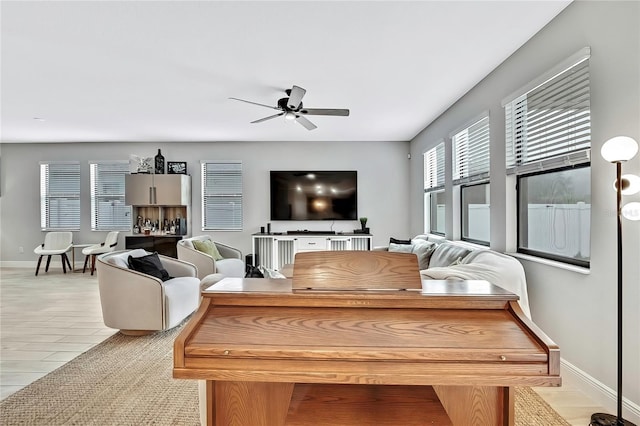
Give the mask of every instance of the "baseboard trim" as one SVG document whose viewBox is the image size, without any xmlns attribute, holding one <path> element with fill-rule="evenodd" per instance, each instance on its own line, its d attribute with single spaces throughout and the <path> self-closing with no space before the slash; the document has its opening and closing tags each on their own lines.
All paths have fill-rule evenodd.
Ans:
<svg viewBox="0 0 640 426">
<path fill-rule="evenodd" d="M 13 268 L 35 268 L 37 264 L 37 261 L 0 261 L 0 267 Z M 51 267 L 55 267 L 55 265 L 51 265 Z"/>
<path fill-rule="evenodd" d="M 34 270 L 34 273 L 37 265 L 37 261 L 0 261 L 0 268 L 29 268 Z M 62 271 L 62 267 L 59 258 L 54 262 L 54 259 L 52 259 L 49 270 L 58 270 Z M 84 258 L 81 262 L 76 259 L 75 264 L 75 269 L 83 267 L 84 263 Z M 46 264 L 46 259 L 43 259 L 40 270 L 43 272 Z"/>
<path fill-rule="evenodd" d="M 612 413 L 615 414 L 617 410 L 617 395 L 615 391 L 577 367 L 564 359 L 561 359 L 561 373 L 564 384 L 571 385 L 580 390 L 598 404 L 604 407 Z M 622 407 L 624 419 L 640 425 L 640 405 L 623 396 Z"/>
</svg>

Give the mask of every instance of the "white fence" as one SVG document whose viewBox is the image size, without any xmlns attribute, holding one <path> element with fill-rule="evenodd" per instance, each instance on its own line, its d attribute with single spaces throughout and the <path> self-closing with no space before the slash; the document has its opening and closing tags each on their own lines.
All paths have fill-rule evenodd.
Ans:
<svg viewBox="0 0 640 426">
<path fill-rule="evenodd" d="M 530 204 L 528 210 L 528 241 L 526 247 L 530 249 L 572 258 L 590 258 L 590 215 L 591 205 L 583 202 L 579 202 L 575 204 Z M 469 214 L 469 236 L 475 239 L 489 241 L 489 204 L 470 205 Z"/>
</svg>

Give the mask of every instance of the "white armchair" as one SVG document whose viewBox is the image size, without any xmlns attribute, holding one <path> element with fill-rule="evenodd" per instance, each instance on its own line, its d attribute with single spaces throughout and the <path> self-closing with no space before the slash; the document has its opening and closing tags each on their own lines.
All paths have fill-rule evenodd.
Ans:
<svg viewBox="0 0 640 426">
<path fill-rule="evenodd" d="M 86 270 L 89 259 L 91 259 L 91 275 L 93 275 L 95 270 L 95 260 L 97 255 L 104 254 L 110 252 L 115 251 L 115 247 L 117 246 L 118 240 L 119 231 L 112 231 L 107 234 L 104 242 L 99 244 L 95 244 L 85 248 L 81 251 L 85 256 L 84 266 L 83 269 L 83 274 Z"/>
<path fill-rule="evenodd" d="M 245 273 L 245 264 L 243 260 L 241 251 L 237 249 L 219 242 L 214 242 L 209 235 L 202 235 L 180 240 L 177 244 L 177 253 L 178 259 L 194 264 L 197 268 L 197 274 L 200 279 L 212 274 L 221 274 L 227 277 L 244 277 Z M 214 259 L 211 255 L 198 250 L 194 246 L 193 240 L 202 241 L 207 241 L 214 244 L 223 259 L 219 260 Z"/>
<path fill-rule="evenodd" d="M 72 232 L 48 232 L 45 236 L 44 242 L 33 250 L 35 254 L 39 255 L 35 275 L 38 275 L 39 270 L 43 256 L 48 256 L 45 269 L 45 272 L 48 272 L 52 255 L 60 255 L 61 257 L 63 271 L 65 274 L 67 265 L 72 272 L 73 270 L 66 253 L 72 249 Z"/>
<path fill-rule="evenodd" d="M 98 283 L 104 322 L 106 326 L 121 330 L 123 334 L 139 335 L 172 328 L 179 324 L 198 307 L 200 296 L 200 280 L 196 277 L 197 271 L 195 265 L 172 258 L 159 255 L 162 266 L 172 278 L 165 281 L 158 278 L 128 268 L 128 256 L 139 257 L 151 254 L 142 249 L 111 252 L 97 257 Z"/>
</svg>

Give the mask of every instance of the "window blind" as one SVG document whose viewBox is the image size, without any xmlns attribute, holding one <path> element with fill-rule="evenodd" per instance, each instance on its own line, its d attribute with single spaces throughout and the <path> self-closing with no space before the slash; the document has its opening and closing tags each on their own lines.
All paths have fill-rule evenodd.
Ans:
<svg viewBox="0 0 640 426">
<path fill-rule="evenodd" d="M 424 153 L 424 186 L 425 192 L 430 192 L 444 188 L 444 142 L 440 142 L 433 148 Z"/>
<path fill-rule="evenodd" d="M 203 230 L 242 230 L 243 213 L 242 172 L 242 162 L 201 162 L 202 188 L 202 208 Z"/>
<path fill-rule="evenodd" d="M 41 224 L 41 230 L 80 230 L 80 162 L 41 162 L 40 167 Z"/>
<path fill-rule="evenodd" d="M 589 151 L 591 144 L 590 117 L 589 62 L 586 56 L 536 87 L 505 104 L 506 132 L 506 149 L 507 173 L 523 174 L 536 170 L 550 170 L 555 168 L 589 161 Z"/>
<path fill-rule="evenodd" d="M 129 161 L 112 161 L 110 162 L 90 162 L 91 212 L 91 229 L 95 231 L 108 230 L 129 230 L 131 227 L 131 206 L 127 206 L 125 202 L 125 176 L 129 171 Z"/>
<path fill-rule="evenodd" d="M 486 116 L 465 129 L 456 133 L 452 138 L 453 150 L 453 183 L 458 184 L 485 179 L 489 176 L 490 164 L 490 142 L 489 117 Z"/>
</svg>

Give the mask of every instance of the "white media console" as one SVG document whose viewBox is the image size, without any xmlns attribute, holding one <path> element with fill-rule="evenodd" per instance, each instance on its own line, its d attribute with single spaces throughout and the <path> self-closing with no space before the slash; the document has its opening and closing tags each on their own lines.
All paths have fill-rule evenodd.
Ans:
<svg viewBox="0 0 640 426">
<path fill-rule="evenodd" d="M 372 234 L 323 234 L 315 233 L 277 234 L 252 234 L 252 241 L 253 261 L 254 265 L 260 264 L 269 269 L 280 270 L 284 264 L 292 264 L 296 253 L 308 251 L 371 250 Z"/>
</svg>

